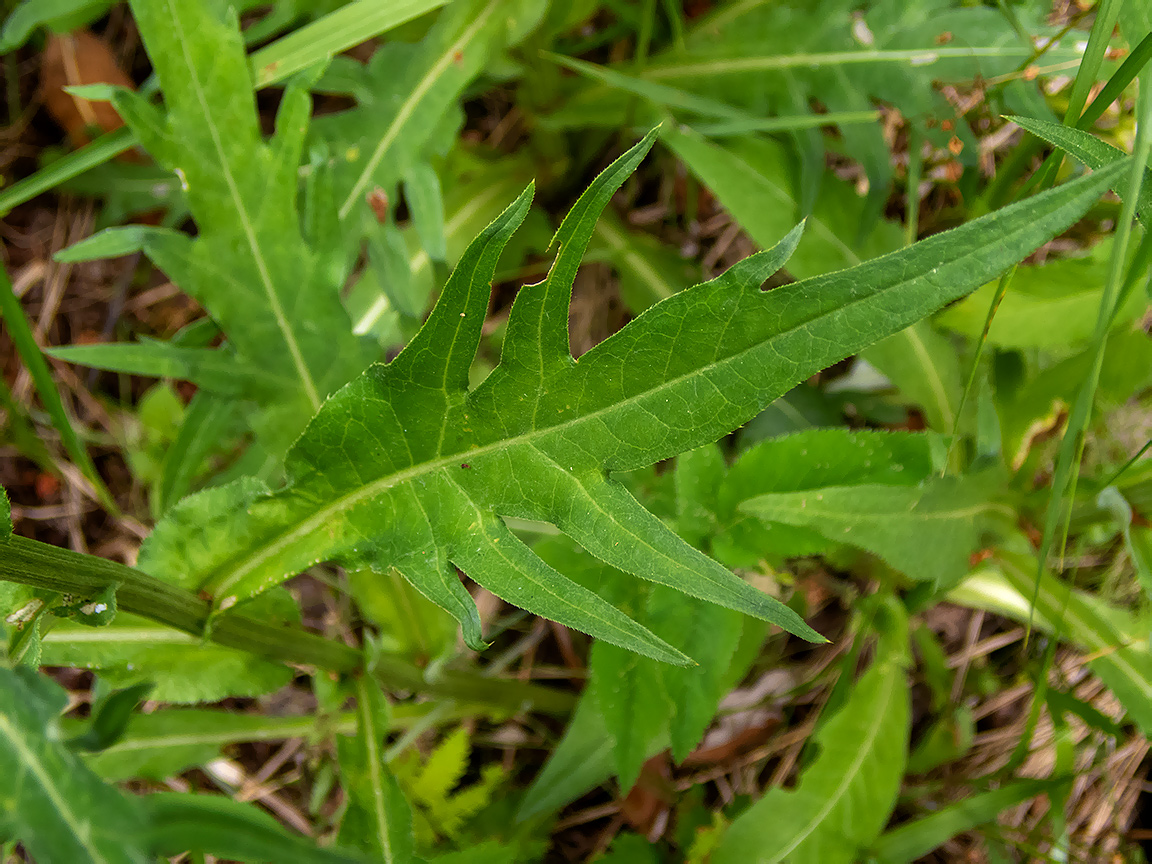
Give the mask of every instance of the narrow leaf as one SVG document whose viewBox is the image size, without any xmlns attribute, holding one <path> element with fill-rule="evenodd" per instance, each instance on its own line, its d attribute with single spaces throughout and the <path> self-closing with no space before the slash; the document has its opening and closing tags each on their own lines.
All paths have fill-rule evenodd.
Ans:
<svg viewBox="0 0 1152 864">
<path fill-rule="evenodd" d="M 112 787 L 106 786 L 60 740 L 56 726 L 65 696 L 56 684 L 29 670 L 14 671 L 0 667 L 0 774 L 6 782 L 0 797 L 2 820 L 38 861 L 86 864 L 143 864 L 147 859 L 139 845 L 142 821 L 134 803 Z"/>
<path fill-rule="evenodd" d="M 1014 510 L 991 500 L 992 486 L 978 477 L 934 478 L 916 487 L 869 485 L 827 487 L 800 492 L 772 494 L 751 498 L 740 505 L 740 509 L 768 522 L 813 528 L 833 543 L 843 543 L 872 552 L 914 580 L 927 580 L 950 585 L 967 572 L 969 555 L 977 549 L 984 534 L 992 528 L 995 515 L 1012 522 Z"/>
<path fill-rule="evenodd" d="M 994 821 L 999 813 L 1066 784 L 1064 780 L 1025 779 L 1011 782 L 1000 788 L 979 793 L 947 806 L 932 814 L 904 824 L 884 834 L 873 848 L 872 855 L 877 864 L 911 864 L 958 835 Z"/>
<path fill-rule="evenodd" d="M 872 665 L 856 685 L 844 706 L 821 726 L 814 738 L 820 754 L 803 774 L 795 790 L 774 788 L 735 820 L 711 858 L 714 864 L 766 864 L 786 861 L 790 864 L 849 864 L 879 836 L 895 805 L 907 752 L 910 707 L 905 668 L 909 660 L 906 616 L 897 602 L 890 600 L 884 607 L 887 620 Z"/>
</svg>

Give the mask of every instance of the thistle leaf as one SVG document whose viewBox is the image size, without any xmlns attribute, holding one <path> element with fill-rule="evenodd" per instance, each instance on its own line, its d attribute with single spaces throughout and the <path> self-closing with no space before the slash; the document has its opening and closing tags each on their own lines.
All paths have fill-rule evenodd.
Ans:
<svg viewBox="0 0 1152 864">
<path fill-rule="evenodd" d="M 375 365 L 328 400 L 286 459 L 287 486 L 269 495 L 255 488 L 237 507 L 227 543 L 208 527 L 227 516 L 189 501 L 179 517 L 156 534 L 200 550 L 194 572 L 178 579 L 210 589 L 219 612 L 255 596 L 320 560 L 383 570 L 393 566 L 419 590 L 457 616 L 471 645 L 482 645 L 478 615 L 453 566 L 515 605 L 659 660 L 683 664 L 688 659 L 606 602 L 548 567 L 508 530 L 501 516 L 551 522 L 601 560 L 625 572 L 771 622 L 808 639 L 820 638 L 797 615 L 681 540 L 633 498 L 611 473 L 639 468 L 715 440 L 751 417 L 799 381 L 972 290 L 1079 218 L 1123 168 L 1118 165 L 856 268 L 763 292 L 759 285 L 784 263 L 800 238 L 798 227 L 773 249 L 749 257 L 715 280 L 684 291 L 655 306 L 574 362 L 568 351 L 566 324 L 572 277 L 603 206 L 655 140 L 655 130 L 598 177 L 557 231 L 558 256 L 545 282 L 522 289 L 511 310 L 500 366 L 475 391 L 467 391 L 467 375 L 480 335 L 494 268 L 507 238 L 528 212 L 529 188 L 467 249 L 422 330 L 389 366 Z M 149 557 L 155 575 L 164 577 L 168 565 L 188 567 L 157 538 Z"/>
</svg>

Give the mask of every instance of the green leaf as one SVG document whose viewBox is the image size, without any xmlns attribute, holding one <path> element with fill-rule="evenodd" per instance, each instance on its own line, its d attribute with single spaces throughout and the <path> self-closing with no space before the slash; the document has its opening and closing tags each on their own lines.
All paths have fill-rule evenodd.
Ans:
<svg viewBox="0 0 1152 864">
<path fill-rule="evenodd" d="M 654 741 L 665 731 L 673 706 L 662 685 L 660 666 L 649 659 L 613 645 L 598 641 L 593 644 L 589 658 L 590 688 L 613 744 L 614 769 L 624 793 L 634 786 Z M 646 615 L 638 614 L 648 593 L 647 586 L 640 586 L 633 579 L 626 582 L 618 578 L 609 583 L 618 586 L 618 590 L 607 594 L 605 598 L 651 627 Z"/>
<path fill-rule="evenodd" d="M 571 282 L 601 209 L 653 142 L 653 133 L 609 167 L 580 199 L 557 232 L 558 256 L 545 282 L 521 290 L 511 312 L 500 365 L 474 392 L 465 390 L 500 250 L 529 207 L 527 191 L 474 242 L 457 267 L 424 327 L 391 365 L 374 367 L 329 399 L 292 451 L 285 466 L 290 484 L 269 496 L 253 487 L 226 541 L 196 522 L 221 515 L 190 501 L 187 521 L 168 530 L 169 538 L 199 537 L 205 551 L 192 570 L 172 554 L 165 560 L 214 593 L 219 611 L 246 600 L 322 559 L 353 566 L 393 567 L 462 621 L 469 644 L 480 645 L 478 616 L 451 564 L 507 601 L 620 646 L 680 664 L 685 658 L 592 593 L 578 589 L 532 554 L 505 526 L 500 516 L 552 522 L 602 561 L 619 569 L 773 623 L 810 639 L 818 638 L 796 614 L 687 545 L 636 502 L 610 474 L 648 465 L 714 440 L 747 420 L 802 379 L 936 309 L 983 282 L 1077 219 L 1125 166 L 1113 167 L 848 271 L 761 291 L 761 282 L 786 261 L 799 236 L 795 230 L 777 248 L 748 258 L 717 279 L 664 300 L 574 363 L 568 351 L 567 324 Z"/>
<path fill-rule="evenodd" d="M 82 27 L 104 15 L 114 0 L 24 0 L 7 17 L 0 35 L 0 53 L 6 54 L 25 44 L 35 30 L 41 27 L 48 27 L 59 32 L 67 32 Z"/>
<path fill-rule="evenodd" d="M 365 676 L 359 679 L 357 687 L 357 707 L 358 727 L 355 739 L 342 736 L 337 742 L 341 774 L 345 789 L 350 798 L 350 806 L 340 832 L 341 841 L 355 844 L 387 864 L 401 864 L 413 860 L 414 844 L 411 809 L 391 771 L 384 760 L 384 739 L 388 726 L 388 704 L 377 684 Z"/>
<path fill-rule="evenodd" d="M 124 797 L 119 791 L 104 784 L 59 739 L 57 713 L 63 708 L 64 693 L 56 684 L 30 670 L 14 671 L 0 667 L 0 776 L 6 778 L 0 796 L 2 822 L 38 861 L 86 864 L 143 864 L 147 859 L 139 845 L 142 821 L 134 802 Z"/>
<path fill-rule="evenodd" d="M 977 793 L 921 818 L 904 824 L 884 834 L 873 847 L 871 858 L 879 864 L 910 864 L 928 854 L 955 836 L 994 821 L 999 813 L 1066 784 L 1065 780 L 1026 779 L 1013 781 L 999 788 Z"/>
<path fill-rule="evenodd" d="M 398 0 L 382 5 L 372 0 L 355 0 L 251 54 L 249 64 L 257 87 L 263 87 L 288 77 L 336 55 L 345 50 L 444 5 L 447 0 Z"/>
<path fill-rule="evenodd" d="M 1097 169 L 1122 161 L 1129 156 L 1123 151 L 1105 142 L 1088 132 L 1060 124 L 1029 117 L 1009 116 L 1008 119 L 1040 138 L 1063 150 L 1090 168 Z M 1140 219 L 1146 226 L 1152 223 L 1152 170 L 1147 168 L 1136 206 Z M 1116 182 L 1117 195 L 1125 191 L 1121 183 Z"/>
<path fill-rule="evenodd" d="M 112 512 L 117 512 L 118 508 L 98 473 L 86 448 L 72 424 L 72 420 L 65 408 L 51 371 L 38 344 L 31 325 L 14 293 L 5 269 L 0 266 L 0 315 L 8 335 L 32 378 L 39 396 L 61 438 L 65 450 L 87 480 L 92 484 L 101 503 Z"/>
<path fill-rule="evenodd" d="M 875 658 L 841 709 L 821 726 L 813 738 L 820 752 L 794 789 L 773 788 L 734 821 L 710 860 L 716 864 L 764 864 L 787 861 L 791 864 L 849 864 L 879 836 L 895 805 L 907 751 L 910 707 L 906 676 L 909 653 L 906 616 L 898 602 L 890 599 L 883 608 L 885 619 Z"/>
<path fill-rule="evenodd" d="M 320 849 L 303 837 L 291 835 L 271 816 L 251 803 L 220 796 L 172 793 L 152 793 L 141 799 L 149 824 L 143 841 L 152 853 L 168 857 L 190 852 L 244 861 L 291 861 L 303 864 L 352 864 L 365 860 L 359 856 L 334 850 Z"/>
<path fill-rule="evenodd" d="M 914 580 L 930 580 L 942 585 L 952 584 L 967 572 L 969 555 L 976 550 L 997 516 L 1012 523 L 1014 510 L 991 499 L 994 488 L 987 478 L 971 476 L 962 478 L 933 478 L 915 487 L 876 485 L 835 486 L 798 492 L 769 494 L 748 499 L 739 508 L 767 523 L 780 523 L 812 528 L 834 543 L 844 543 L 869 551 Z"/>
<path fill-rule="evenodd" d="M 114 686 L 126 687 L 145 682 L 155 683 L 152 699 L 175 703 L 212 702 L 231 696 L 256 696 L 277 690 L 291 679 L 291 669 L 247 653 L 198 640 L 186 634 L 122 612 L 109 626 L 94 628 L 64 620 L 59 621 L 42 639 L 42 663 L 100 670 L 102 677 Z"/>
<path fill-rule="evenodd" d="M 354 335 L 331 273 L 301 235 L 297 204 L 298 169 L 311 103 L 301 80 L 288 85 L 276 117 L 276 132 L 268 144 L 263 141 L 244 49 L 234 17 L 222 18 L 203 3 L 175 3 L 170 0 L 136 0 L 131 6 L 165 97 L 166 116 L 134 92 L 118 90 L 113 103 L 144 147 L 163 166 L 177 173 L 198 230 L 195 240 L 177 232 L 154 229 L 144 233 L 143 250 L 173 281 L 205 307 L 227 336 L 239 364 L 291 378 L 291 385 L 279 387 L 273 395 L 256 392 L 262 404 L 278 407 L 275 421 L 254 425 L 272 453 L 283 452 L 324 398 L 362 369 L 372 358 L 368 346 Z"/>
<path fill-rule="evenodd" d="M 569 721 L 562 738 L 553 748 L 548 761 L 523 796 L 516 818 L 521 821 L 559 809 L 610 778 L 614 770 L 614 741 L 608 731 L 595 699 L 586 694 L 579 702 Z M 667 739 L 658 739 L 654 744 L 654 753 L 667 745 Z"/>
<path fill-rule="evenodd" d="M 494 46 L 503 38 L 511 16 L 501 15 L 502 0 L 464 0 L 442 11 L 432 29 L 417 47 L 391 41 L 378 50 L 358 77 L 356 108 L 316 119 L 313 135 L 327 142 L 334 157 L 335 184 L 339 219 L 350 226 L 359 226 L 361 218 L 372 219 L 365 199 L 377 185 L 389 194 L 407 169 L 441 129 L 449 111 L 466 85 L 479 73 Z"/>
<path fill-rule="evenodd" d="M 795 174 L 790 160 L 779 143 L 744 137 L 720 144 L 705 141 L 696 131 L 682 127 L 663 130 L 662 138 L 709 188 L 756 241 L 764 247 L 786 230 L 786 224 L 798 207 Z M 953 348 L 925 322 L 920 322 L 868 348 L 862 355 L 888 376 L 911 401 L 923 406 L 933 427 L 950 432 L 961 389 L 959 365 Z M 882 220 L 870 233 L 863 245 L 851 245 L 843 239 L 853 237 L 864 215 L 864 202 L 844 182 L 827 179 L 815 209 L 807 218 L 805 235 L 788 265 L 789 272 L 801 279 L 860 264 L 864 258 L 893 251 L 902 245 L 898 226 Z M 764 201 L 773 201 L 777 206 L 765 207 Z"/>
<path fill-rule="evenodd" d="M 950 433 L 954 428 L 962 390 L 962 380 L 958 353 L 948 338 L 936 331 L 928 321 L 922 321 L 861 352 L 863 358 L 883 372 L 910 402 L 922 408 L 929 427 L 943 433 Z"/>
<path fill-rule="evenodd" d="M 739 508 L 744 501 L 761 495 L 809 491 L 824 487 L 862 485 L 915 486 L 939 468 L 933 450 L 942 450 L 931 435 L 834 428 L 805 431 L 763 441 L 744 452 L 724 477 L 717 496 L 717 515 L 721 528 L 713 543 L 715 552 L 732 566 L 754 566 L 767 555 L 786 557 L 821 554 L 827 547 L 827 542 L 816 529 L 765 523 Z"/>
<path fill-rule="evenodd" d="M 1149 649 L 1147 624 L 1127 610 L 1107 603 L 1092 594 L 1072 589 L 1065 583 L 1044 571 L 1036 583 L 1037 562 L 1028 540 L 1019 536 L 992 561 L 987 562 L 948 595 L 951 601 L 977 608 L 990 609 L 1022 623 L 1032 622 L 1034 626 L 1078 646 L 1092 657 L 1088 666 L 1109 687 L 1125 709 L 1128 717 L 1146 735 L 1152 734 L 1152 654 Z"/>
<path fill-rule="evenodd" d="M 107 749 L 122 737 L 137 705 L 148 695 L 153 688 L 149 682 L 113 692 L 93 707 L 94 717 L 85 732 L 69 740 L 69 746 L 90 752 L 97 752 Z"/>
<path fill-rule="evenodd" d="M 159 340 L 143 338 L 137 343 L 92 344 L 60 347 L 44 352 L 58 359 L 90 367 L 139 375 L 176 378 L 189 381 L 210 392 L 227 395 L 269 394 L 291 385 L 291 380 L 253 365 L 242 362 L 227 351 L 216 349 L 187 348 Z"/>
<path fill-rule="evenodd" d="M 988 343 L 1003 348 L 1041 348 L 1065 351 L 1070 346 L 1087 341 L 1092 335 L 1101 292 L 1106 281 L 1112 242 L 1106 239 L 1084 257 L 1059 259 L 1040 266 L 1018 267 L 1012 279 L 1011 287 L 999 305 L 988 334 Z M 981 336 L 988 310 L 996 291 L 996 283 L 989 283 L 939 315 L 935 321 L 943 327 L 975 339 Z M 1128 325 L 1143 313 L 1148 301 L 1135 292 L 1116 316 L 1116 326 Z"/>
</svg>

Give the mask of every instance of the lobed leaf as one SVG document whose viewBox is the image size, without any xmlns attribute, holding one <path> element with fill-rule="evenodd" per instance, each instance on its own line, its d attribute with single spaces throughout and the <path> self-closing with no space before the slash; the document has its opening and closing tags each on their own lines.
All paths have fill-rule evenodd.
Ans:
<svg viewBox="0 0 1152 864">
<path fill-rule="evenodd" d="M 185 579 L 213 590 L 220 611 L 248 599 L 322 559 L 383 570 L 394 566 L 423 593 L 456 615 L 470 645 L 483 644 L 475 608 L 452 565 L 509 602 L 619 645 L 673 663 L 686 659 L 597 596 L 573 585 L 537 558 L 506 528 L 500 516 L 551 522 L 602 560 L 618 569 L 771 622 L 809 639 L 819 638 L 791 611 L 679 539 L 629 495 L 610 473 L 644 466 L 715 439 L 749 419 L 800 380 L 966 293 L 1074 221 L 1115 178 L 1119 165 L 853 269 L 762 292 L 761 282 L 785 262 L 799 238 L 799 228 L 772 250 L 749 257 L 718 278 L 659 303 L 574 363 L 567 349 L 567 312 L 572 278 L 603 206 L 653 143 L 655 132 L 610 166 L 581 197 L 556 234 L 560 252 L 545 282 L 521 289 L 511 312 L 500 366 L 471 393 L 466 380 L 488 301 L 489 284 L 502 248 L 529 208 L 529 189 L 468 248 L 422 330 L 390 365 L 373 367 L 330 399 L 287 458 L 288 486 L 268 496 L 256 487 L 238 497 L 229 513 L 196 513 L 196 500 L 156 534 L 203 549 L 194 573 L 158 541 L 150 547 Z M 221 542 L 203 521 L 233 518 L 230 541 Z"/>
</svg>

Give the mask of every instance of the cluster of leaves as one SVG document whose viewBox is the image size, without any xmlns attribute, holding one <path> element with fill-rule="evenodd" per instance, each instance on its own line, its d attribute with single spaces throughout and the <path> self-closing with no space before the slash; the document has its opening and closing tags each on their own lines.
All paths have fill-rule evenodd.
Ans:
<svg viewBox="0 0 1152 864">
<path fill-rule="evenodd" d="M 1074 94 L 1106 73 L 1120 93 L 1141 68 L 1101 64 L 1121 3 L 1102 3 L 1088 48 L 1046 26 L 1037 3 L 1003 13 L 933 0 L 915 3 L 724 4 L 688 27 L 673 10 L 612 8 L 640 46 L 632 63 L 588 63 L 613 27 L 573 37 L 597 4 L 550 4 L 544 0 L 414 0 L 365 19 L 366 3 L 282 2 L 246 30 L 222 1 L 130 0 L 164 102 L 125 89 L 87 88 L 77 96 L 109 100 L 172 187 L 196 232 L 139 224 L 111 226 L 59 254 L 67 262 L 141 252 L 208 313 L 169 339 L 52 348 L 56 359 L 196 384 L 186 407 L 161 383 L 138 408 L 156 450 L 131 459 L 156 521 L 133 571 L 52 550 L 14 535 L 3 498 L 0 601 L 12 630 L 0 679 L 6 787 L 0 835 L 42 861 L 136 861 L 188 851 L 242 860 L 538 861 L 554 814 L 596 786 L 636 787 L 648 759 L 668 749 L 679 764 L 697 748 L 727 693 L 784 648 L 771 625 L 815 643 L 802 592 L 787 592 L 790 560 L 819 557 L 857 580 L 840 677 L 813 731 L 797 784 L 728 809 L 679 842 L 685 861 L 907 861 L 1039 794 L 1066 795 L 1066 765 L 1046 780 L 1002 779 L 948 807 L 921 792 L 927 815 L 886 831 L 904 780 L 964 755 L 965 708 L 939 696 L 953 686 L 934 636 L 910 617 L 945 600 L 994 611 L 1077 644 L 1143 734 L 1152 734 L 1152 665 L 1142 620 L 1044 569 L 1061 517 L 1084 547 L 1109 548 L 1147 591 L 1152 589 L 1152 536 L 1142 521 L 1149 469 L 1101 446 L 1066 499 L 1091 420 L 1152 386 L 1152 349 L 1142 328 L 1152 235 L 1131 236 L 1133 215 L 1152 216 L 1146 173 L 1152 100 L 1142 89 L 1134 158 L 1075 126 L 1083 101 L 1061 123 L 1025 66 L 1041 61 L 1081 63 Z M 910 185 L 926 147 L 961 155 L 964 194 L 980 194 L 973 129 L 942 95 L 942 84 L 986 83 L 986 104 L 1095 170 L 918 242 L 882 214 L 894 178 L 875 103 L 908 118 Z M 253 806 L 210 795 L 122 795 L 110 781 L 162 778 L 213 761 L 227 744 L 294 736 L 335 743 L 315 779 L 313 815 L 334 829 L 330 848 L 295 839 Z M 653 147 L 680 160 L 762 250 L 697 285 L 678 255 L 605 209 Z M 268 693 L 290 682 L 301 611 L 282 583 L 316 566 L 340 568 L 363 627 L 364 654 L 328 649 L 338 680 L 315 674 L 316 723 L 188 707 L 134 714 L 140 698 L 187 705 Z M 456 643 L 481 652 L 493 640 L 460 573 L 512 605 L 591 635 L 587 686 L 573 706 L 542 690 L 499 690 Z M 570 717 L 542 769 L 522 795 L 494 764 L 470 774 L 470 736 L 459 726 L 424 760 L 388 735 L 475 715 L 499 720 L 531 704 Z M 578 267 L 591 254 L 612 264 L 635 320 L 575 360 L 568 313 Z M 486 159 L 458 143 L 465 96 L 507 80 L 536 131 L 527 153 Z M 610 130 L 659 122 L 579 193 L 553 235 L 529 178 L 585 165 Z M 39 26 L 70 27 L 103 15 L 109 3 L 27 1 L 7 19 L 4 46 L 20 46 Z M 1086 256 L 1015 269 L 1018 263 L 1097 207 L 1119 227 Z M 90 721 L 61 720 L 62 691 L 33 670 L 39 664 L 97 669 L 102 690 Z M 555 251 L 545 278 L 520 289 L 495 340 L 486 325 L 493 285 L 548 248 Z M 30 333 L 19 346 L 73 458 L 94 477 Z M 933 681 L 935 725 L 914 744 L 908 679 L 914 644 Z M 1123 727 L 1066 694 L 1038 688 L 1037 703 L 1119 737 Z M 823 171 L 830 148 L 862 166 L 869 194 Z M 284 84 L 271 136 L 262 134 L 255 91 Z M 383 30 L 393 30 L 366 64 L 334 54 Z M 1134 47 L 1152 30 L 1147 12 L 1126 7 L 1120 24 Z M 856 366 L 832 388 L 801 383 L 852 355 Z M 845 428 L 845 405 L 869 427 L 898 426 L 911 406 L 928 429 Z M 433 705 L 386 696 L 378 685 L 443 694 Z M 117 195 L 120 215 L 157 206 L 155 195 Z M 637 836 L 622 834 L 607 859 L 636 860 Z M 0 307 L 13 335 L 28 325 L 14 298 Z M 332 817 L 320 805 L 338 777 L 346 804 Z M 1067 415 L 1069 434 L 1055 457 L 1043 440 Z M 1054 463 L 1052 496 L 1037 496 L 1031 479 Z M 313 20 L 249 57 L 244 47 Z M 313 98 L 352 106 L 313 117 Z M 1046 525 L 1039 550 L 1018 526 Z M 761 289 L 780 270 L 797 282 Z M 1113 188 L 1122 205 L 1097 204 Z"/>
</svg>

